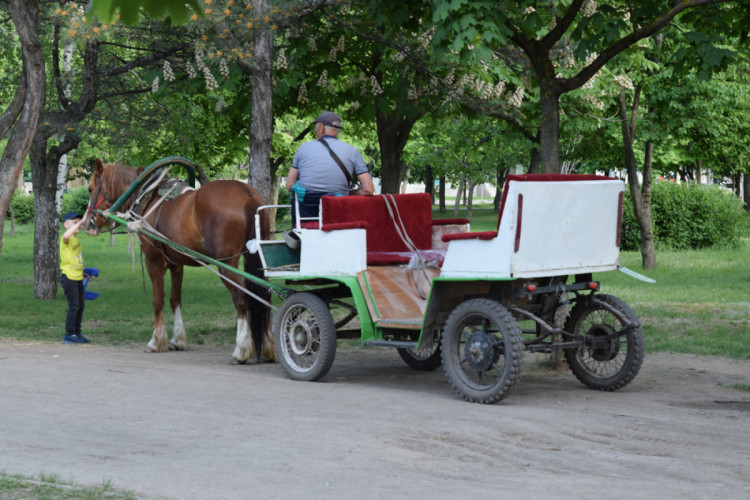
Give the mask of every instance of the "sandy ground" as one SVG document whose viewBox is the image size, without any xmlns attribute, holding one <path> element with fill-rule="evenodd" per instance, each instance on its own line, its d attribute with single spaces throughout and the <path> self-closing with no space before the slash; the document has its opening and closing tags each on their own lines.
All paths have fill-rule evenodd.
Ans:
<svg viewBox="0 0 750 500">
<path fill-rule="evenodd" d="M 90 485 L 108 481 L 143 498 L 277 498 L 281 499 L 354 498 L 574 498 L 578 499 L 657 498 L 750 498 L 750 393 L 731 388 L 736 384 L 750 385 L 750 362 L 670 354 L 649 355 L 634 382 L 617 393 L 603 393 L 586 389 L 569 373 L 548 372 L 537 367 L 545 358 L 531 356 L 515 393 L 498 405 L 467 404 L 453 393 L 441 370 L 425 373 L 407 368 L 394 350 L 341 347 L 332 369 L 322 382 L 308 383 L 289 381 L 277 364 L 230 366 L 231 347 L 192 346 L 182 353 L 145 354 L 139 349 L 0 341 L 0 470 L 10 474 L 56 474 L 62 479 Z"/>
</svg>

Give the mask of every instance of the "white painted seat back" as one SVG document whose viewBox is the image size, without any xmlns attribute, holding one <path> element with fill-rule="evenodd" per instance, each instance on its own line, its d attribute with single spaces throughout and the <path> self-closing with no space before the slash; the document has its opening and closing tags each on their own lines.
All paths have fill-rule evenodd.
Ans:
<svg viewBox="0 0 750 500">
<path fill-rule="evenodd" d="M 499 278 L 540 277 L 613 270 L 619 268 L 619 227 L 621 215 L 621 195 L 624 189 L 624 182 L 614 179 L 591 180 L 539 180 L 508 181 L 497 238 L 489 240 L 469 239 L 451 241 L 441 273 L 442 277 Z"/>
</svg>

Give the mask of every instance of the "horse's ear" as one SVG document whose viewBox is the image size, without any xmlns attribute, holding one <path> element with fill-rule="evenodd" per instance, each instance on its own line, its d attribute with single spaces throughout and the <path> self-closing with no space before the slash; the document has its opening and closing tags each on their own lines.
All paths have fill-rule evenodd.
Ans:
<svg viewBox="0 0 750 500">
<path fill-rule="evenodd" d="M 97 175 L 101 176 L 103 173 L 103 165 L 102 161 L 98 158 L 97 158 L 94 163 L 94 168 L 93 170 L 95 175 Z"/>
</svg>

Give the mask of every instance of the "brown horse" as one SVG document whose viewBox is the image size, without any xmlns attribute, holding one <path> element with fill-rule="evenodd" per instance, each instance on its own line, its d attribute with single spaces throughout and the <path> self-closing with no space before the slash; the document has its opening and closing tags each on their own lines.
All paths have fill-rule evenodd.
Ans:
<svg viewBox="0 0 750 500">
<path fill-rule="evenodd" d="M 156 189 L 144 197 L 137 211 L 149 225 L 165 236 L 169 240 L 237 268 L 240 256 L 244 254 L 244 271 L 262 278 L 262 266 L 258 253 L 249 253 L 245 247 L 246 241 L 256 238 L 254 219 L 257 208 L 265 203 L 255 188 L 239 181 L 220 180 L 207 183 L 198 189 L 186 192 L 168 201 L 161 201 Z M 185 349 L 186 335 L 181 313 L 181 288 L 183 277 L 183 265 L 196 266 L 197 262 L 173 248 L 142 234 L 137 233 L 153 288 L 154 327 L 153 336 L 146 348 L 146 352 L 164 352 L 167 348 L 163 311 L 164 305 L 164 277 L 167 270 L 171 273 L 170 303 L 174 314 L 173 335 L 168 347 L 170 351 Z M 271 361 L 276 357 L 270 332 L 269 309 L 227 281 L 243 286 L 243 280 L 233 272 L 219 269 L 231 294 L 237 314 L 236 346 L 233 355 L 234 363 L 243 363 L 254 357 Z M 89 187 L 90 199 L 86 227 L 86 233 L 95 237 L 107 223 L 105 218 L 94 210 L 106 210 L 123 194 L 143 170 L 120 165 L 105 164 L 97 158 Z M 245 279 L 244 286 L 266 302 L 270 302 L 270 291 Z M 261 238 L 266 237 L 269 227 L 267 214 L 261 218 Z M 133 208 L 137 193 L 127 200 L 119 210 L 124 212 Z M 256 353 L 256 345 L 261 346 Z"/>
</svg>

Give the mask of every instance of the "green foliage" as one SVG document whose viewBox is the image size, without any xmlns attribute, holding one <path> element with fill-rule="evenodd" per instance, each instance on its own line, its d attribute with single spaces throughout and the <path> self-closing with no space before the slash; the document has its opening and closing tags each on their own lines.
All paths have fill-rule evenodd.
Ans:
<svg viewBox="0 0 750 500">
<path fill-rule="evenodd" d="M 652 215 L 657 246 L 661 248 L 681 249 L 698 249 L 710 247 L 737 247 L 742 237 L 746 235 L 745 216 L 742 202 L 730 191 L 715 185 L 707 186 L 692 184 L 679 184 L 671 182 L 658 182 L 653 185 L 652 198 Z M 623 213 L 622 250 L 640 250 L 640 230 L 636 222 L 630 197 L 626 197 Z"/>
<path fill-rule="evenodd" d="M 15 216 L 15 222 L 18 224 L 32 224 L 34 221 L 35 208 L 34 210 L 34 198 L 33 194 L 27 195 L 19 191 L 15 191 L 11 203 Z M 61 215 L 71 211 L 75 211 L 81 214 L 85 213 L 89 200 L 88 188 L 85 186 L 71 189 L 64 193 L 63 197 Z M 10 210 L 6 216 L 10 217 Z"/>
<path fill-rule="evenodd" d="M 89 194 L 87 186 L 82 186 L 80 187 L 71 189 L 65 192 L 63 196 L 62 207 L 61 213 L 64 214 L 70 211 L 75 211 L 80 214 L 84 214 L 87 208 L 89 201 Z"/>
<path fill-rule="evenodd" d="M 185 23 L 192 12 L 187 6 L 191 7 L 196 12 L 201 12 L 200 3 L 196 0 L 98 0 L 94 0 L 89 4 L 91 12 L 97 16 L 100 21 L 109 22 L 117 18 L 118 13 L 123 22 L 130 25 L 138 22 L 141 16 L 141 8 L 151 17 L 166 17 L 171 18 L 178 23 Z"/>
<path fill-rule="evenodd" d="M 34 199 L 33 195 L 27 195 L 17 190 L 16 190 L 13 195 L 11 203 L 14 213 L 16 224 L 23 224 L 32 223 L 34 219 Z M 6 215 L 8 217 L 11 215 L 9 210 Z"/>
</svg>

